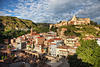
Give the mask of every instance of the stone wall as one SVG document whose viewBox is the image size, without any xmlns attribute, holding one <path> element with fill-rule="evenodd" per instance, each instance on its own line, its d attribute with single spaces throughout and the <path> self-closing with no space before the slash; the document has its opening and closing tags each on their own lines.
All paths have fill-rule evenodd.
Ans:
<svg viewBox="0 0 100 67">
<path fill-rule="evenodd" d="M 90 24 L 90 18 L 78 18 L 74 15 L 72 19 L 68 22 L 68 25 L 81 25 Z"/>
<path fill-rule="evenodd" d="M 67 21 L 63 21 L 60 23 L 54 24 L 50 24 L 50 28 L 49 26 L 50 30 L 53 25 L 55 26 L 53 27 L 58 27 L 70 25 L 81 25 L 90 24 L 90 18 L 79 18 L 74 15 L 73 14 L 73 18 L 68 22 Z"/>
</svg>

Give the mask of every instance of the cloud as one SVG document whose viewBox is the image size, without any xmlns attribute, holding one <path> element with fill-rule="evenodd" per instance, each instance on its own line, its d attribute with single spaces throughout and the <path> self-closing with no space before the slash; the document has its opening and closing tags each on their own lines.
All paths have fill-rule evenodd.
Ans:
<svg viewBox="0 0 100 67">
<path fill-rule="evenodd" d="M 8 14 L 4 11 L 0 11 L 0 16 L 11 16 L 11 14 Z"/>
<path fill-rule="evenodd" d="M 18 3 L 14 4 L 14 7 L 16 7 L 12 10 L 8 9 L 4 11 L 6 11 L 10 13 L 11 12 L 15 14 L 15 16 L 20 18 L 29 19 L 36 22 L 37 23 L 56 23 L 60 21 L 67 21 L 72 18 L 72 17 L 74 14 L 78 17 L 88 18 L 92 18 L 90 19 L 93 20 L 99 23 L 100 23 L 100 19 L 99 21 L 100 15 L 99 16 L 100 12 L 100 1 L 98 0 L 18 0 Z"/>
<path fill-rule="evenodd" d="M 16 16 L 17 18 L 21 18 L 21 16 Z"/>
<path fill-rule="evenodd" d="M 10 13 L 12 13 L 12 10 L 7 9 L 3 9 L 6 11 Z"/>
</svg>

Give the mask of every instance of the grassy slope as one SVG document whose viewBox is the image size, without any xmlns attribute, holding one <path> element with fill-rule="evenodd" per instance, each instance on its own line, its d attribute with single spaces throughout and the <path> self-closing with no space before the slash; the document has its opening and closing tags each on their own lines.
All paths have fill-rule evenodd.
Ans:
<svg viewBox="0 0 100 67">
<path fill-rule="evenodd" d="M 20 28 L 31 28 L 31 26 L 34 27 L 36 27 L 36 24 L 33 22 L 29 20 L 21 19 L 20 19 L 16 17 L 4 16 L 0 16 L 0 24 L 4 25 L 4 29 L 9 30 L 10 29 L 17 28 L 15 27 Z"/>
<path fill-rule="evenodd" d="M 67 30 L 76 32 L 76 33 L 80 33 L 81 35 L 80 37 L 85 37 L 86 34 L 88 34 L 88 35 L 94 35 L 95 37 L 100 37 L 100 35 L 99 36 L 97 36 L 97 34 L 100 31 L 96 30 L 94 27 L 97 27 L 93 25 L 77 25 L 77 27 L 81 27 L 81 28 L 76 28 L 76 26 L 74 26 L 72 25 L 72 26 L 62 26 L 58 28 L 61 30 L 61 28 L 67 28 Z M 65 35 L 69 33 L 66 30 Z M 73 35 L 75 34 L 72 32 Z M 80 31 L 80 32 L 77 32 L 77 31 Z M 67 33 L 66 32 L 67 32 Z M 71 33 L 70 33 L 71 34 Z"/>
</svg>

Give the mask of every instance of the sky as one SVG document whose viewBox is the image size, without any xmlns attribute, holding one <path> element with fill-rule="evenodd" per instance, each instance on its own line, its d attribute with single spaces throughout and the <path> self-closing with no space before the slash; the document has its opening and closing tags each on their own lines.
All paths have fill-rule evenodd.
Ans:
<svg viewBox="0 0 100 67">
<path fill-rule="evenodd" d="M 74 16 L 72 15 L 76 15 L 76 17 L 85 18 L 89 18 L 93 21 L 98 23 L 99 25 L 100 23 L 100 0 L 0 0 L 0 16 L 14 16 L 19 18 L 32 20 L 33 22 L 38 23 L 56 23 L 60 21 L 68 21 Z"/>
</svg>

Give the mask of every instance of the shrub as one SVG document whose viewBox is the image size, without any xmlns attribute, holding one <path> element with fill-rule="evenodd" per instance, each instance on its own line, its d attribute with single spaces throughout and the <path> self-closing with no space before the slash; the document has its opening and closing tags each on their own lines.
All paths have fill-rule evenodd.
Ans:
<svg viewBox="0 0 100 67">
<path fill-rule="evenodd" d="M 4 58 L 4 56 L 2 56 L 2 61 Z"/>
</svg>

